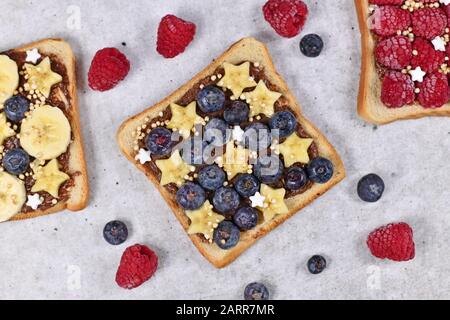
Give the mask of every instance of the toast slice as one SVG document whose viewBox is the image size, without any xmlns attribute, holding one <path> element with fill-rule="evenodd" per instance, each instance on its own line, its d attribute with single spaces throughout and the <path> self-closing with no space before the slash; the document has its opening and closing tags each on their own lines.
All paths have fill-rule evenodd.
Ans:
<svg viewBox="0 0 450 320">
<path fill-rule="evenodd" d="M 86 207 L 89 194 L 88 180 L 80 126 L 77 94 L 76 61 L 70 45 L 62 39 L 46 39 L 7 51 L 0 54 L 8 57 L 16 63 L 20 73 L 19 80 L 19 86 L 12 95 L 20 95 L 29 99 L 31 103 L 29 112 L 30 117 L 45 104 L 51 110 L 60 109 L 65 117 L 70 128 L 65 131 L 68 138 L 67 147 L 63 146 L 62 153 L 54 153 L 58 169 L 62 174 L 61 181 L 52 181 L 51 186 L 54 190 L 49 194 L 50 186 L 43 186 L 41 191 L 31 191 L 36 184 L 36 180 L 32 168 L 43 167 L 50 163 L 52 159 L 38 160 L 30 155 L 30 165 L 25 173 L 16 177 L 23 181 L 26 188 L 26 200 L 21 210 L 10 218 L 10 220 L 20 220 L 33 218 L 58 212 L 67 209 L 71 211 L 79 211 Z M 58 75 L 54 75 L 56 83 L 50 86 L 48 95 L 28 90 L 22 89 L 27 82 L 24 75 L 25 69 L 24 64 L 36 66 L 40 65 L 48 57 L 50 61 L 50 70 Z M 17 147 L 26 149 L 21 142 L 21 138 L 17 135 L 23 127 L 21 122 L 11 124 L 16 126 L 16 134 L 6 139 L 3 143 L 3 151 Z M 28 195 L 38 194 L 41 204 L 34 203 L 36 210 L 28 205 L 29 201 Z M 42 98 L 42 103 L 35 102 Z M 49 140 L 53 144 L 57 140 Z M 4 111 L 3 104 L 0 113 Z"/>
<path fill-rule="evenodd" d="M 370 14 L 370 7 L 369 0 L 355 0 L 355 4 L 361 33 L 361 46 L 362 54 L 360 83 L 357 109 L 360 116 L 365 120 L 371 123 L 378 124 L 387 124 L 398 120 L 415 119 L 422 118 L 428 116 L 450 116 L 450 102 L 441 107 L 436 109 L 428 109 L 423 107 L 417 103 L 399 108 L 387 108 L 381 101 L 381 81 L 377 69 L 374 52 L 376 41 L 370 29 L 369 20 Z"/>
<path fill-rule="evenodd" d="M 212 81 L 222 77 L 218 72 L 225 62 L 236 65 L 245 62 L 251 62 L 261 70 L 263 70 L 266 84 L 271 88 L 276 90 L 283 95 L 282 101 L 290 106 L 290 109 L 303 129 L 303 134 L 313 139 L 315 146 L 315 152 L 330 160 L 334 166 L 334 176 L 325 184 L 311 184 L 302 192 L 285 200 L 288 209 L 285 214 L 276 216 L 271 220 L 259 223 L 254 229 L 241 233 L 240 240 L 237 245 L 228 250 L 221 249 L 215 244 L 207 241 L 198 235 L 189 235 L 194 244 L 205 258 L 216 267 L 221 268 L 227 266 L 257 241 L 342 180 L 345 176 L 345 170 L 341 159 L 333 147 L 314 125 L 304 118 L 299 105 L 284 81 L 276 71 L 267 48 L 264 44 L 252 38 L 244 38 L 230 47 L 223 55 L 216 59 L 207 67 L 188 82 L 169 96 L 153 106 L 125 121 L 117 132 L 118 143 L 125 156 L 139 168 L 157 188 L 183 227 L 187 231 L 190 225 L 190 220 L 175 199 L 175 190 L 160 185 L 160 177 L 151 168 L 153 162 L 142 164 L 136 160 L 137 149 L 136 144 L 136 128 L 140 127 L 150 119 L 154 119 L 162 115 L 171 103 L 177 103 L 185 105 L 193 98 L 189 91 L 194 90 L 198 91 Z"/>
</svg>

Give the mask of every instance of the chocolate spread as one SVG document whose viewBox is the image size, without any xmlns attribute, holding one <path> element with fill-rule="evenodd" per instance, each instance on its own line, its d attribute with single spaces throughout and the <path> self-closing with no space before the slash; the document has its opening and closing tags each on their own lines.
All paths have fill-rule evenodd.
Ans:
<svg viewBox="0 0 450 320">
<path fill-rule="evenodd" d="M 50 57 L 52 70 L 62 76 L 63 80 L 59 83 L 53 86 L 49 97 L 45 103 L 61 109 L 70 122 L 72 117 L 70 107 L 72 106 L 71 99 L 69 92 L 69 79 L 67 70 L 64 64 L 60 63 L 57 56 L 51 54 L 46 56 Z M 69 175 L 70 179 L 63 183 L 59 190 L 59 197 L 57 201 L 67 201 L 70 196 L 70 191 L 75 182 L 73 178 L 81 173 L 79 172 L 69 173 L 70 145 L 66 152 L 58 157 L 58 161 L 62 171 Z M 17 63 L 19 72 L 26 62 L 26 52 L 22 52 L 11 50 L 0 54 L 6 55 Z M 56 199 L 47 192 L 37 192 L 43 198 L 43 202 L 38 209 L 43 211 L 54 206 L 52 202 Z M 20 147 L 20 140 L 14 136 L 5 140 L 3 144 L 4 150 L 6 151 Z M 31 175 L 24 178 L 27 195 L 31 193 L 31 189 L 35 182 Z M 58 96 L 57 91 L 61 90 L 68 102 L 68 109 L 65 104 Z M 24 205 L 19 213 L 28 213 L 34 211 L 31 207 Z M 26 81 L 23 77 L 19 77 L 19 87 L 23 87 Z M 20 132 L 20 123 L 17 123 L 18 128 L 15 132 Z M 36 159 L 30 156 L 30 164 Z M 30 167 L 26 172 L 32 173 Z M 26 96 L 25 92 L 21 94 Z"/>
</svg>

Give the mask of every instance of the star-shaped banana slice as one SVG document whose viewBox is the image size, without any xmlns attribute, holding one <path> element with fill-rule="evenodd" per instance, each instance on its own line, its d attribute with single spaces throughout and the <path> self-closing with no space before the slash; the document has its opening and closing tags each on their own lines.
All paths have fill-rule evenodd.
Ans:
<svg viewBox="0 0 450 320">
<path fill-rule="evenodd" d="M 250 63 L 246 62 L 238 66 L 225 62 L 223 66 L 225 73 L 224 77 L 218 82 L 218 86 L 231 90 L 235 98 L 238 99 L 241 95 L 244 89 L 249 88 L 255 87 L 257 84 L 254 79 L 250 75 Z"/>
<path fill-rule="evenodd" d="M 250 119 L 258 115 L 263 114 L 270 118 L 274 113 L 274 107 L 275 103 L 283 94 L 269 90 L 263 80 L 260 80 L 256 88 L 252 91 L 244 94 L 246 102 L 250 105 Z"/>
<path fill-rule="evenodd" d="M 213 207 L 208 200 L 202 205 L 202 207 L 194 211 L 186 211 L 187 215 L 191 221 L 191 223 L 188 230 L 188 234 L 203 234 L 206 240 L 212 242 L 214 230 L 218 227 L 219 223 L 223 221 L 225 217 L 221 215 L 214 212 Z"/>
<path fill-rule="evenodd" d="M 285 203 L 284 198 L 286 191 L 284 188 L 278 189 L 273 189 L 266 185 L 262 184 L 260 191 L 261 196 L 265 198 L 263 207 L 258 207 L 263 213 L 265 223 L 271 221 L 275 216 L 279 215 L 288 214 L 289 210 Z"/>
<path fill-rule="evenodd" d="M 155 162 L 157 167 L 161 170 L 161 179 L 160 184 L 164 186 L 173 183 L 178 184 L 176 185 L 181 186 L 186 179 L 188 174 L 194 170 L 195 170 L 195 167 L 191 166 L 184 162 L 180 154 L 179 150 L 175 150 L 169 159 L 162 160 L 158 160 Z"/>
<path fill-rule="evenodd" d="M 30 192 L 36 192 L 43 191 L 47 192 L 55 198 L 59 198 L 59 189 L 62 184 L 70 178 L 67 174 L 59 170 L 59 164 L 57 159 L 52 159 L 48 164 L 43 167 L 39 167 L 34 171 L 35 179 L 36 180 Z"/>
<path fill-rule="evenodd" d="M 51 68 L 51 63 L 49 57 L 46 57 L 40 64 L 36 65 L 29 64 L 25 64 L 25 72 L 28 77 L 28 81 L 27 82 L 29 89 L 38 91 L 48 98 L 50 94 L 52 86 L 62 81 L 62 76 L 57 73 L 53 72 Z"/>
<path fill-rule="evenodd" d="M 7 121 L 6 117 L 4 113 L 0 113 L 0 145 L 2 145 L 5 140 L 6 139 L 10 137 L 15 135 L 15 131 L 12 129 L 10 125 Z"/>
<path fill-rule="evenodd" d="M 230 141 L 226 146 L 226 150 L 224 156 L 216 158 L 216 162 L 219 166 L 223 167 L 228 176 L 228 180 L 230 180 L 240 173 L 246 173 L 253 168 L 249 164 L 249 151 L 240 145 L 236 146 L 234 142 Z"/>
<path fill-rule="evenodd" d="M 286 167 L 289 167 L 296 163 L 301 163 L 305 164 L 309 163 L 310 159 L 309 157 L 308 150 L 312 143 L 313 143 L 313 139 L 306 138 L 308 139 L 301 138 L 295 133 L 290 136 L 281 144 L 276 147 L 283 156 L 284 158 L 284 163 Z"/>
<path fill-rule="evenodd" d="M 172 103 L 170 106 L 172 116 L 170 120 L 167 125 L 167 128 L 172 129 L 176 129 L 182 135 L 184 139 L 187 139 L 190 135 L 192 128 L 203 120 L 196 112 L 196 102 L 194 101 L 185 107 L 177 105 L 178 104 Z"/>
</svg>

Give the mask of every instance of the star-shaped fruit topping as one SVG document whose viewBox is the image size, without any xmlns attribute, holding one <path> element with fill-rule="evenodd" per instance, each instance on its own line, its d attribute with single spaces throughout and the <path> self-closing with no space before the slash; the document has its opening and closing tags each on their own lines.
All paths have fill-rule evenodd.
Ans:
<svg viewBox="0 0 450 320">
<path fill-rule="evenodd" d="M 284 198 L 286 191 L 284 188 L 278 189 L 273 189 L 266 185 L 262 184 L 261 186 L 260 193 L 264 198 L 264 205 L 258 207 L 263 213 L 265 223 L 271 221 L 275 216 L 279 215 L 288 214 L 289 210 L 285 203 Z"/>
<path fill-rule="evenodd" d="M 250 75 L 250 63 L 246 62 L 238 66 L 225 62 L 223 66 L 225 73 L 224 77 L 218 82 L 218 86 L 231 90 L 235 98 L 238 99 L 241 95 L 244 89 L 249 88 L 255 87 L 257 84 L 254 79 Z"/>
<path fill-rule="evenodd" d="M 10 125 L 7 121 L 6 117 L 4 113 L 1 113 L 0 116 L 0 145 L 2 145 L 5 139 L 15 135 L 15 131 L 12 129 Z"/>
<path fill-rule="evenodd" d="M 29 89 L 38 91 L 48 98 L 50 94 L 52 86 L 62 81 L 62 76 L 57 73 L 53 72 L 51 68 L 51 63 L 49 57 L 47 57 L 37 66 L 29 64 L 25 64 L 25 71 L 28 78 L 27 82 Z"/>
<path fill-rule="evenodd" d="M 178 131 L 185 140 L 190 136 L 191 131 L 195 124 L 201 123 L 202 119 L 196 112 L 196 102 L 194 101 L 185 107 L 177 105 L 178 104 L 172 103 L 170 106 L 172 116 L 170 120 L 167 125 L 167 128 L 172 129 L 178 130 Z"/>
<path fill-rule="evenodd" d="M 230 141 L 226 146 L 226 150 L 224 156 L 216 158 L 216 162 L 219 166 L 223 167 L 227 174 L 229 180 L 233 179 L 237 174 L 242 173 L 247 173 L 251 168 L 248 162 L 249 158 L 249 151 L 240 145 L 236 146 L 234 142 Z"/>
<path fill-rule="evenodd" d="M 260 80 L 256 88 L 252 91 L 244 94 L 246 101 L 250 107 L 250 119 L 258 115 L 263 114 L 270 118 L 274 113 L 274 104 L 282 95 L 281 93 L 275 92 L 268 89 L 264 81 Z"/>
<path fill-rule="evenodd" d="M 192 166 L 191 166 L 184 162 L 180 154 L 179 150 L 175 150 L 169 159 L 162 160 L 158 160 L 155 162 L 157 167 L 161 170 L 161 179 L 160 184 L 164 186 L 169 184 L 174 183 L 180 186 L 184 183 L 189 173 L 196 169 Z"/>
<path fill-rule="evenodd" d="M 285 167 L 289 167 L 296 163 L 301 163 L 305 164 L 309 163 L 310 159 L 309 157 L 308 150 L 312 143 L 313 143 L 313 139 L 307 138 L 308 139 L 301 138 L 295 133 L 290 136 L 281 144 L 277 146 L 279 152 L 283 155 Z"/>
<path fill-rule="evenodd" d="M 48 164 L 43 167 L 38 167 L 34 173 L 36 181 L 31 190 L 32 192 L 36 192 L 43 191 L 47 192 L 55 198 L 59 198 L 59 189 L 62 184 L 70 178 L 67 174 L 59 170 L 59 165 L 57 159 L 52 159 Z"/>
<path fill-rule="evenodd" d="M 213 207 L 208 200 L 200 208 L 194 211 L 186 211 L 187 215 L 191 221 L 191 223 L 188 230 L 188 234 L 203 234 L 206 240 L 212 242 L 213 238 L 213 231 L 217 228 L 219 223 L 223 221 L 225 217 L 221 215 L 214 212 Z"/>
</svg>

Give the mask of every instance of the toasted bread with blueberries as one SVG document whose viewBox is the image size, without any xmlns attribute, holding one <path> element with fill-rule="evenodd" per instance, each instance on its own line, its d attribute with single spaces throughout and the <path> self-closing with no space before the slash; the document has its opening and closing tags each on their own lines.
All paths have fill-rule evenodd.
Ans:
<svg viewBox="0 0 450 320">
<path fill-rule="evenodd" d="M 267 48 L 264 44 L 252 38 L 245 38 L 236 43 L 191 80 L 162 101 L 125 121 L 119 129 L 117 137 L 119 145 L 125 156 L 143 172 L 159 191 L 201 254 L 216 267 L 221 268 L 229 264 L 257 241 L 342 180 L 345 176 L 345 169 L 341 159 L 333 147 L 320 132 L 302 115 L 300 106 L 282 78 L 276 71 Z"/>
<path fill-rule="evenodd" d="M 33 218 L 65 210 L 77 211 L 86 207 L 89 193 L 88 182 L 80 127 L 77 94 L 76 62 L 70 45 L 61 39 L 46 39 L 0 53 L 0 144 L 1 148 L 0 175 L 0 192 L 3 196 L 0 200 L 0 222 Z"/>
<path fill-rule="evenodd" d="M 446 75 L 450 70 L 447 65 L 449 58 L 447 44 L 449 32 L 445 6 L 439 2 L 427 3 L 404 1 L 397 5 L 389 5 L 385 2 L 374 0 L 355 0 L 355 5 L 358 17 L 361 34 L 361 47 L 362 51 L 361 74 L 358 101 L 358 113 L 364 120 L 376 124 L 386 124 L 397 120 L 414 119 L 430 116 L 450 116 L 450 106 L 448 92 L 448 79 Z M 431 30 L 430 23 L 420 23 L 427 20 L 432 21 L 437 21 L 438 30 Z M 400 55 L 394 54 L 391 48 L 400 48 Z"/>
</svg>

